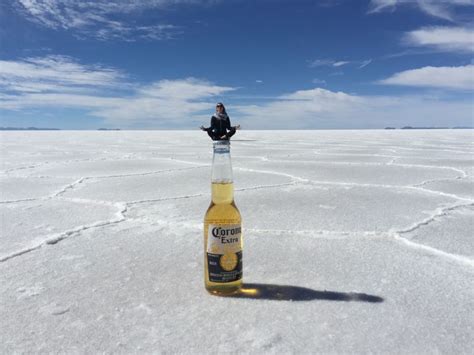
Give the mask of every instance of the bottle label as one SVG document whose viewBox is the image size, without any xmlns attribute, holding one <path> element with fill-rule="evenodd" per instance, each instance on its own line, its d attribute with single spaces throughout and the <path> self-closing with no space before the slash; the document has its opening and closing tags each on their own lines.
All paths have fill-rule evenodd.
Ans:
<svg viewBox="0 0 474 355">
<path fill-rule="evenodd" d="M 207 249 L 207 258 L 209 277 L 209 281 L 223 283 L 236 281 L 242 279 L 242 251 L 241 228 L 241 224 L 234 224 L 216 225 L 210 224 L 208 228 Z"/>
</svg>

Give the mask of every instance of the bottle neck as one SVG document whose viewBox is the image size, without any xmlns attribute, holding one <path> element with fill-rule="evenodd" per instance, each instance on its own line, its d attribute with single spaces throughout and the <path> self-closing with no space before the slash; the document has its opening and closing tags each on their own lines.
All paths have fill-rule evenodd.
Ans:
<svg viewBox="0 0 474 355">
<path fill-rule="evenodd" d="M 216 204 L 222 204 L 231 203 L 233 200 L 233 178 L 230 151 L 230 141 L 215 141 L 213 145 L 214 152 L 213 156 L 212 173 L 212 201 Z"/>
</svg>

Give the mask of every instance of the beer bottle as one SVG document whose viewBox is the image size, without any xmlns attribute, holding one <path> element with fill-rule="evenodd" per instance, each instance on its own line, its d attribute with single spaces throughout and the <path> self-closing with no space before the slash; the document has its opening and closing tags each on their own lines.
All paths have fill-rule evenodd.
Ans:
<svg viewBox="0 0 474 355">
<path fill-rule="evenodd" d="M 232 170 L 230 154 L 230 142 L 227 140 L 213 141 L 212 186 L 212 199 L 204 219 L 205 287 L 212 294 L 230 294 L 239 291 L 242 284 L 242 250 L 243 244 L 241 230 L 241 215 L 234 202 L 234 192 Z"/>
</svg>

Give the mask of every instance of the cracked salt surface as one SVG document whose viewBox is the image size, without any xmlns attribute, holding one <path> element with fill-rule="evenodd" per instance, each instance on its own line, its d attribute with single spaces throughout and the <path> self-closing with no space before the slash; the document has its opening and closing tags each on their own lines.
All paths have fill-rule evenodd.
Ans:
<svg viewBox="0 0 474 355">
<path fill-rule="evenodd" d="M 244 280 L 249 291 L 258 291 L 260 296 L 221 298 L 209 296 L 203 289 L 202 264 L 202 219 L 209 202 L 211 144 L 200 132 L 15 132 L 2 134 L 2 149 L 8 146 L 8 154 L 3 155 L 2 198 L 0 287 L 0 352 L 199 352 L 248 352 L 278 353 L 287 352 L 468 353 L 474 347 L 472 315 L 474 292 L 471 281 L 474 269 L 472 239 L 473 222 L 472 137 L 471 131 L 305 131 L 304 138 L 300 132 L 241 132 L 232 145 L 236 198 L 243 217 L 244 237 Z"/>
<path fill-rule="evenodd" d="M 420 225 L 420 227 L 412 231 L 404 233 L 403 236 L 413 241 L 427 245 L 454 254 L 462 255 L 474 260 L 474 245 L 473 241 L 474 221 L 473 217 L 474 211 L 474 204 L 462 206 L 452 211 L 435 217 L 431 223 L 424 225 Z M 436 238 L 432 237 L 436 234 Z"/>
<path fill-rule="evenodd" d="M 117 210 L 121 206 L 115 206 L 113 203 L 105 204 L 90 203 L 90 201 L 72 201 L 66 200 L 55 199 L 49 200 L 29 202 L 13 203 L 0 205 L 0 210 L 4 221 L 9 223 L 2 223 L 2 237 L 0 247 L 0 260 L 7 258 L 11 255 L 26 250 L 40 246 L 47 243 L 52 244 L 59 238 L 66 236 L 80 230 L 88 225 L 95 224 L 99 221 L 107 221 L 116 216 Z"/>
<path fill-rule="evenodd" d="M 73 178 L 41 177 L 24 177 L 16 176 L 18 177 L 2 176 L 0 179 L 1 188 L 0 195 L 0 203 L 6 203 L 27 200 L 34 200 L 40 198 L 47 197 L 53 194 L 58 190 L 62 188 L 65 184 L 71 183 L 75 180 Z"/>
</svg>

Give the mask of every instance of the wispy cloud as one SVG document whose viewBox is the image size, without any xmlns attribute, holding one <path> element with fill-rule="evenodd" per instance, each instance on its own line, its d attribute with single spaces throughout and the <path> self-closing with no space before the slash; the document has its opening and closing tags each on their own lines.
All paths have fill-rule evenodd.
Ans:
<svg viewBox="0 0 474 355">
<path fill-rule="evenodd" d="M 405 5 L 415 7 L 428 15 L 450 21 L 454 21 L 454 11 L 456 7 L 469 6 L 474 5 L 474 0 L 371 0 L 368 13 L 377 13 L 385 11 L 394 11 L 399 6 Z"/>
<path fill-rule="evenodd" d="M 118 102 L 98 110 L 94 110 L 91 114 L 96 116 L 105 118 L 106 120 L 115 124 L 128 125 L 138 123 L 145 126 L 164 127 L 172 127 L 189 126 L 192 118 L 203 117 L 199 115 L 214 106 L 217 96 L 236 89 L 230 87 L 218 86 L 207 81 L 193 78 L 185 78 L 187 79 L 169 80 L 162 80 L 147 86 L 139 88 L 134 95 L 121 98 Z"/>
<path fill-rule="evenodd" d="M 331 65 L 335 67 L 339 67 L 350 63 L 349 61 L 339 61 L 335 62 Z"/>
<path fill-rule="evenodd" d="M 345 61 L 329 59 L 317 59 L 309 62 L 309 67 L 313 68 L 316 67 L 326 66 L 331 67 L 339 67 L 350 63 L 349 61 Z"/>
<path fill-rule="evenodd" d="M 178 127 L 188 124 L 193 117 L 199 117 L 200 112 L 213 106 L 218 96 L 235 89 L 235 88 L 217 85 L 202 79 L 190 78 L 171 80 L 161 80 L 147 85 L 130 82 L 128 77 L 115 69 L 102 66 L 79 64 L 70 57 L 58 56 L 50 56 L 42 58 L 30 58 L 19 61 L 0 61 L 0 88 L 3 93 L 0 98 L 0 109 L 20 111 L 37 108 L 75 108 L 84 110 L 89 115 L 103 118 L 108 122 L 126 127 L 137 123 L 145 127 Z"/>
<path fill-rule="evenodd" d="M 144 0 L 140 1 L 126 0 L 105 0 L 87 1 L 65 0 L 16 0 L 16 8 L 29 20 L 45 27 L 56 30 L 70 30 L 77 38 L 95 38 L 99 40 L 114 40 L 135 41 L 140 39 L 151 40 L 164 40 L 173 38 L 182 33 L 182 28 L 173 24 L 165 23 L 152 24 L 140 23 L 136 20 L 143 12 L 153 10 L 161 11 L 171 6 L 182 4 L 196 4 L 211 3 L 211 0 Z"/>
<path fill-rule="evenodd" d="M 365 60 L 361 62 L 358 68 L 361 69 L 367 66 L 372 63 L 372 59 L 367 59 L 369 60 Z"/>
<path fill-rule="evenodd" d="M 315 77 L 312 81 L 313 84 L 317 84 L 318 86 L 318 84 L 322 85 L 326 85 L 326 81 L 321 79 L 316 78 Z"/>
<path fill-rule="evenodd" d="M 18 92 L 43 92 L 51 89 L 60 90 L 92 89 L 98 87 L 113 86 L 120 82 L 125 76 L 121 71 L 115 69 L 97 65 L 90 65 L 88 66 L 80 64 L 70 57 L 55 55 L 50 56 L 29 58 L 18 61 L 8 61 L 0 60 L 0 86 L 4 90 Z"/>
<path fill-rule="evenodd" d="M 409 32 L 405 35 L 405 42 L 411 45 L 436 48 L 436 49 L 444 51 L 474 52 L 474 28 L 454 27 L 441 27 L 427 27 Z"/>
<path fill-rule="evenodd" d="M 397 73 L 386 79 L 379 81 L 379 84 L 421 87 L 439 88 L 446 89 L 474 90 L 474 65 L 465 65 L 467 66 L 451 67 L 433 67 L 429 66 L 417 69 L 409 70 Z"/>
<path fill-rule="evenodd" d="M 308 67 L 312 68 L 319 67 L 331 67 L 336 68 L 348 65 L 357 65 L 359 69 L 363 68 L 368 65 L 372 62 L 372 59 L 362 60 L 354 60 L 350 61 L 346 60 L 321 59 L 320 59 L 316 59 L 316 60 L 309 61 Z"/>
<path fill-rule="evenodd" d="M 61 56 L 48 56 L 40 58 L 29 58 L 17 61 L 0 61 L 0 109 L 24 112 L 33 109 L 70 108 L 83 110 L 85 114 L 103 119 L 112 126 L 152 128 L 193 128 L 196 120 L 204 122 L 208 120 L 209 109 L 218 101 L 237 89 L 231 86 L 219 85 L 203 79 L 189 78 L 158 81 L 146 84 L 133 82 L 126 74 L 116 69 L 100 65 L 81 64 L 72 58 Z M 453 125 L 467 125 L 472 115 L 472 103 L 470 99 L 453 101 L 435 97 L 415 96 L 366 96 L 315 88 L 308 90 L 298 90 L 274 97 L 263 97 L 258 99 L 259 105 L 229 105 L 234 122 L 240 122 L 246 128 L 276 129 L 281 128 L 359 128 L 409 125 L 446 125 L 446 117 L 454 117 Z M 441 77 L 472 77 L 472 64 L 467 71 L 461 73 L 449 71 Z M 387 79 L 387 84 L 398 84 L 410 82 L 404 74 Z M 440 71 L 420 75 L 426 80 L 440 76 Z M 459 87 L 473 85 L 468 83 L 450 84 Z M 323 80 L 315 79 L 315 84 L 323 84 Z M 437 82 L 430 87 L 441 87 Z"/>
<path fill-rule="evenodd" d="M 319 0 L 314 4 L 320 7 L 328 8 L 337 6 L 342 4 L 345 0 Z"/>
</svg>

